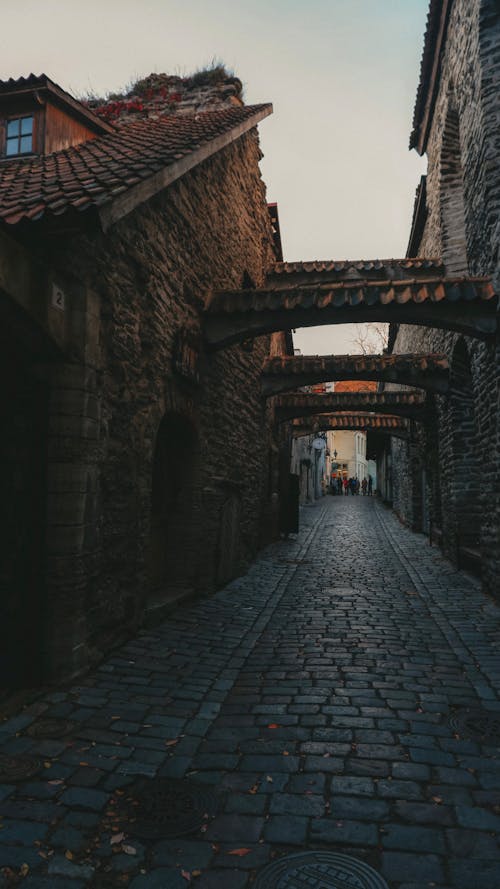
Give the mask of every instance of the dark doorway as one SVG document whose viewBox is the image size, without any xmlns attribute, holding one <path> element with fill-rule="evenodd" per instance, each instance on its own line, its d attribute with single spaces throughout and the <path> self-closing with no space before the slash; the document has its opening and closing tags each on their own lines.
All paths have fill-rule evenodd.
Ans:
<svg viewBox="0 0 500 889">
<path fill-rule="evenodd" d="M 44 670 L 45 609 L 46 605 L 45 574 L 46 490 L 48 387 L 27 366 L 8 358 L 8 351 L 4 350 L 0 362 L 0 405 L 2 424 L 0 451 L 0 497 L 2 517 L 0 572 L 2 642 L 0 650 L 1 678 L 2 688 L 10 690 L 34 686 L 41 681 Z"/>
<path fill-rule="evenodd" d="M 193 513 L 195 497 L 195 483 L 198 461 L 198 439 L 192 424 L 180 414 L 169 413 L 164 416 L 158 430 L 154 457 L 152 478 L 150 562 L 151 606 L 156 608 L 189 592 L 193 585 L 196 568 L 196 559 L 192 549 L 194 531 L 193 522 Z"/>
</svg>

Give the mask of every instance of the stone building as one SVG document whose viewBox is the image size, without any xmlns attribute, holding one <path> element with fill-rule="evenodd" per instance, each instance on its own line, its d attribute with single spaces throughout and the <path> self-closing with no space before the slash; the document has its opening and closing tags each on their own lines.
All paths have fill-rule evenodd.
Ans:
<svg viewBox="0 0 500 889">
<path fill-rule="evenodd" d="M 428 175 L 422 178 L 417 193 L 407 257 L 436 257 L 448 278 L 483 274 L 490 275 L 497 293 L 500 286 L 500 8 L 496 0 L 431 0 L 410 147 L 428 156 Z M 500 506 L 499 415 L 499 344 L 493 335 L 485 341 L 436 328 L 391 324 L 389 350 L 395 353 L 432 352 L 446 354 L 450 368 L 449 392 L 445 395 L 427 394 L 425 422 L 415 424 L 411 441 L 392 439 L 391 447 L 380 458 L 386 480 L 385 493 L 404 522 L 431 535 L 455 562 L 480 571 L 486 588 L 498 594 Z"/>
<path fill-rule="evenodd" d="M 174 599 L 210 591 L 238 573 L 276 529 L 279 441 L 274 440 L 258 379 L 264 357 L 290 350 L 291 336 L 275 333 L 213 354 L 202 345 L 202 311 L 207 293 L 217 287 L 253 289 L 280 255 L 276 210 L 269 214 L 259 168 L 258 123 L 272 112 L 271 105 L 243 106 L 237 80 L 219 80 L 208 96 L 207 84 L 193 83 L 194 100 L 168 79 L 142 84 L 140 95 L 129 95 L 93 110 L 70 96 L 44 75 L 0 82 L 0 281 L 3 432 L 1 459 L 3 521 L 1 594 L 3 606 L 2 678 L 9 687 L 78 672 L 146 620 L 155 618 Z"/>
</svg>

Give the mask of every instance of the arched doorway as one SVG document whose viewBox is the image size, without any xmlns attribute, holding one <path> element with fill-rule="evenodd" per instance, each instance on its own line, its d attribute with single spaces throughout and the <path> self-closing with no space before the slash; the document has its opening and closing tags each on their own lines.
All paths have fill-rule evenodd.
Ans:
<svg viewBox="0 0 500 889">
<path fill-rule="evenodd" d="M 158 429 L 153 462 L 151 500 L 150 575 L 150 605 L 153 609 L 185 595 L 193 588 L 196 570 L 196 561 L 193 557 L 191 542 L 194 534 L 193 517 L 196 477 L 199 459 L 198 437 L 192 423 L 179 413 L 171 412 L 164 416 Z"/>
<path fill-rule="evenodd" d="M 451 519 L 451 544 L 459 563 L 473 567 L 479 563 L 479 548 L 482 514 L 480 496 L 480 475 L 481 459 L 475 412 L 473 380 L 470 359 L 466 343 L 462 338 L 455 346 L 451 364 L 450 387 L 450 424 L 452 461 L 450 487 L 452 512 Z"/>
</svg>

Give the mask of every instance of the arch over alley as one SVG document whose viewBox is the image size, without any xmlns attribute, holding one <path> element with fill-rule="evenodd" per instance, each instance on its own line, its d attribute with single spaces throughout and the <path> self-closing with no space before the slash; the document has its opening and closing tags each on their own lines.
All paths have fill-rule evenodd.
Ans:
<svg viewBox="0 0 500 889">
<path fill-rule="evenodd" d="M 349 380 L 370 380 L 395 383 L 418 388 L 440 394 L 447 394 L 449 387 L 449 364 L 445 354 L 411 355 L 316 355 L 279 356 L 267 358 L 264 363 L 262 374 L 262 390 L 264 395 L 268 396 L 322 382 Z"/>
<path fill-rule="evenodd" d="M 330 393 L 324 394 L 298 393 L 277 396 L 274 403 L 274 407 L 276 419 L 281 422 L 293 419 L 297 417 L 306 417 L 316 414 L 330 414 L 338 412 L 355 412 L 359 411 L 386 414 L 390 414 L 417 419 L 422 416 L 425 406 L 425 397 L 420 393 L 410 393 L 406 392 L 396 393 L 350 392 L 348 393 Z"/>
<path fill-rule="evenodd" d="M 375 432 L 408 440 L 411 434 L 410 420 L 402 417 L 358 412 L 350 414 L 319 414 L 304 418 L 298 418 L 293 421 L 292 428 L 292 436 L 298 437 L 316 432 L 335 431 Z"/>
<path fill-rule="evenodd" d="M 339 263 L 294 263 L 286 275 L 282 272 L 268 276 L 263 289 L 218 291 L 209 296 L 205 306 L 204 329 L 208 347 L 218 349 L 268 333 L 302 327 L 364 322 L 384 322 L 440 328 L 487 340 L 497 332 L 497 300 L 491 280 L 487 276 L 450 278 L 439 268 L 439 275 L 422 260 L 395 260 L 387 263 L 376 260 L 359 268 L 357 263 L 344 264 L 342 273 Z M 306 271 L 309 266 L 313 267 L 314 273 Z"/>
</svg>

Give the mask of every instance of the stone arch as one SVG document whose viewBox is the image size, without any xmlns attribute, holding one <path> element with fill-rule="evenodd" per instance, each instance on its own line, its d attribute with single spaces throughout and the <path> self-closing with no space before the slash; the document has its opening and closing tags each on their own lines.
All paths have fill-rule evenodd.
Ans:
<svg viewBox="0 0 500 889">
<path fill-rule="evenodd" d="M 164 414 L 157 431 L 153 459 L 151 486 L 151 517 L 149 562 L 150 598 L 148 609 L 153 612 L 175 599 L 181 598 L 195 588 L 196 561 L 193 557 L 191 544 L 195 522 L 197 478 L 199 470 L 199 439 L 193 422 L 183 414 L 174 409 Z"/>
<path fill-rule="evenodd" d="M 451 277 L 467 275 L 468 271 L 463 171 L 461 152 L 460 129 L 460 121 L 453 95 L 450 93 L 446 119 L 442 138 L 440 162 L 440 202 L 442 257 L 447 275 Z"/>
<path fill-rule="evenodd" d="M 454 347 L 451 363 L 449 412 L 451 443 L 451 471 L 450 486 L 451 512 L 448 545 L 460 563 L 476 561 L 479 548 L 482 512 L 481 507 L 481 464 L 475 406 L 473 377 L 469 353 L 465 340 L 461 338 Z"/>
</svg>

